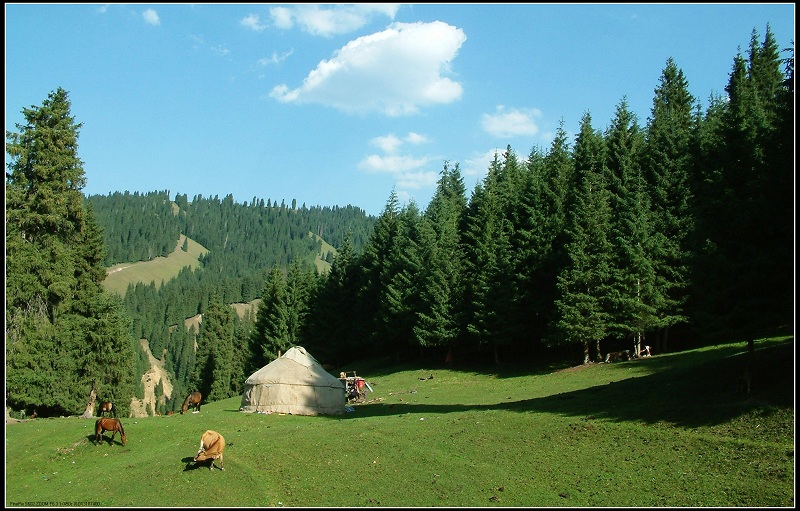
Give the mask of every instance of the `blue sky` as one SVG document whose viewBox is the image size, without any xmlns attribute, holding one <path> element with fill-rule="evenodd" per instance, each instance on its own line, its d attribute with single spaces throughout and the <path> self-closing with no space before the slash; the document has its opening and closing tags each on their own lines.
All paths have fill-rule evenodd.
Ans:
<svg viewBox="0 0 800 511">
<path fill-rule="evenodd" d="M 768 23 L 781 49 L 794 44 L 794 3 L 777 4 L 38 4 L 6 4 L 6 130 L 17 131 L 22 108 L 40 105 L 58 86 L 68 90 L 76 122 L 82 123 L 78 153 L 85 165 L 86 195 L 159 190 L 206 197 L 231 195 L 240 203 L 256 198 L 310 206 L 356 206 L 379 216 L 394 189 L 403 205 L 412 200 L 425 210 L 445 162 L 459 165 L 469 194 L 483 177 L 494 152 L 510 146 L 523 159 L 535 147 L 547 149 L 561 121 L 573 141 L 583 114 L 590 112 L 594 128 L 606 129 L 623 97 L 645 125 L 659 78 L 670 56 L 685 74 L 691 92 L 705 108 L 710 94 L 723 94 L 735 54 L 746 51 L 754 28 L 762 41 Z"/>
</svg>

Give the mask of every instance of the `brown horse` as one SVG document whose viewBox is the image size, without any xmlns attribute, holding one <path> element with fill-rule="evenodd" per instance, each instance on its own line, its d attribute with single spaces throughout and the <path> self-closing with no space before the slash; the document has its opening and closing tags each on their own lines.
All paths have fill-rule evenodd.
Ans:
<svg viewBox="0 0 800 511">
<path fill-rule="evenodd" d="M 108 413 L 113 414 L 114 417 L 117 417 L 117 413 L 116 408 L 111 401 L 104 401 L 106 402 L 101 402 L 98 413 L 98 416 L 103 416 L 104 413 Z"/>
<path fill-rule="evenodd" d="M 195 391 L 189 394 L 186 398 L 182 406 L 181 410 L 181 414 L 185 414 L 188 410 L 189 407 L 193 407 L 199 413 L 201 406 L 202 393 Z"/>
<path fill-rule="evenodd" d="M 96 421 L 95 432 L 95 444 L 98 445 L 102 439 L 104 431 L 112 431 L 112 436 L 110 441 L 111 445 L 118 430 L 121 435 L 121 440 L 123 447 L 126 443 L 126 436 L 121 421 L 116 418 L 101 418 Z"/>
</svg>

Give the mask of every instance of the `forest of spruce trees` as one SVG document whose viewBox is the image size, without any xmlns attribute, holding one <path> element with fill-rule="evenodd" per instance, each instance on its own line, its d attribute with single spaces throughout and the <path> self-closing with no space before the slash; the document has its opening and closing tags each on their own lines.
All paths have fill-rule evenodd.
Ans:
<svg viewBox="0 0 800 511">
<path fill-rule="evenodd" d="M 194 197 L 162 191 L 84 196 L 86 180 L 78 151 L 79 124 L 72 115 L 67 91 L 57 87 L 40 106 L 22 109 L 26 122 L 7 134 L 6 219 L 6 405 L 15 412 L 42 416 L 81 414 L 92 396 L 113 399 L 126 415 L 132 397 L 142 397 L 141 376 L 149 365 L 137 341 L 146 338 L 154 355 L 164 360 L 175 390 L 166 398 L 160 385 L 159 413 L 177 409 L 187 390 L 199 390 L 211 401 L 241 394 L 245 377 L 294 345 L 302 345 L 320 361 L 339 367 L 362 358 L 443 363 L 445 359 L 489 367 L 501 363 L 533 364 L 544 356 L 574 359 L 575 364 L 599 361 L 608 351 L 652 346 L 654 354 L 722 341 L 740 341 L 794 331 L 794 53 L 784 57 L 768 26 L 763 39 L 754 28 L 747 53 L 734 56 L 724 95 L 708 97 L 707 107 L 689 93 L 689 82 L 676 62 L 669 58 L 655 87 L 651 111 L 642 123 L 622 97 L 609 124 L 601 130 L 587 111 L 573 141 L 561 126 L 549 147 L 534 147 L 524 157 L 510 147 L 494 158 L 483 181 L 466 191 L 458 163 L 444 162 L 434 196 L 424 210 L 413 202 L 401 205 L 393 191 L 377 219 L 356 208 L 289 206 L 254 197 L 241 205 L 231 197 Z M 187 268 L 161 287 L 149 282 L 130 286 L 122 298 L 103 289 L 107 267 L 118 263 L 150 260 L 174 250 L 182 233 L 209 249 L 197 270 Z M 319 273 L 312 262 L 322 249 L 311 233 L 337 248 L 324 256 L 331 264 L 329 272 Z M 229 305 L 259 299 L 256 316 L 239 317 Z M 198 334 L 184 327 L 185 318 L 203 314 Z"/>
</svg>

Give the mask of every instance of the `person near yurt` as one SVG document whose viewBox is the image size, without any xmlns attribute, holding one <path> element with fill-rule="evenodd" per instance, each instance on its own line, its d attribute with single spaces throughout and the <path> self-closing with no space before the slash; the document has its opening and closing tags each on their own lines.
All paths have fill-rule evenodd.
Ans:
<svg viewBox="0 0 800 511">
<path fill-rule="evenodd" d="M 344 384 L 324 369 L 319 362 L 302 347 L 297 346 L 291 348 L 284 354 L 252 374 L 245 382 L 240 411 L 248 413 L 280 413 L 298 415 L 335 415 L 344 413 L 346 399 Z"/>
</svg>

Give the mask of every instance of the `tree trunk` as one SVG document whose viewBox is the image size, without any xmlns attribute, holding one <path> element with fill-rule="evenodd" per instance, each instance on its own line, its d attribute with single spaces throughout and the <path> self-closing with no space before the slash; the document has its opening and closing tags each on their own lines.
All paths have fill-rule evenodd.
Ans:
<svg viewBox="0 0 800 511">
<path fill-rule="evenodd" d="M 97 386 L 95 382 L 90 393 L 89 400 L 85 412 L 81 416 L 81 418 L 91 418 L 94 416 L 95 402 L 96 404 Z"/>
<path fill-rule="evenodd" d="M 587 342 L 584 342 L 584 350 L 583 348 L 584 354 L 584 359 L 583 364 L 588 364 L 590 360 L 589 353 L 590 346 L 589 341 L 585 341 Z"/>
</svg>

